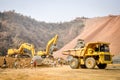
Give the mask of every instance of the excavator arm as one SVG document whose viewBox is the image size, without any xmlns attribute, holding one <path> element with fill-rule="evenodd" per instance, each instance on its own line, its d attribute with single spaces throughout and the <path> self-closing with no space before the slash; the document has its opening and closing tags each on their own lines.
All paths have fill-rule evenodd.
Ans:
<svg viewBox="0 0 120 80">
<path fill-rule="evenodd" d="M 37 55 L 42 56 L 46 55 L 50 55 L 54 52 L 52 51 L 55 51 L 55 49 L 58 39 L 58 35 L 56 35 L 51 39 L 49 40 L 46 46 L 46 50 L 44 51 L 38 51 Z"/>
<path fill-rule="evenodd" d="M 8 49 L 8 55 L 23 54 L 24 54 L 24 49 L 30 50 L 32 54 L 32 58 L 34 56 L 35 52 L 34 45 L 28 43 L 25 43 L 21 44 L 22 45 L 18 48 L 20 49 Z"/>
<path fill-rule="evenodd" d="M 48 42 L 46 48 L 46 55 L 49 55 L 49 52 L 51 55 L 54 50 L 55 49 L 58 38 L 58 35 L 54 35 L 56 36 L 54 37 L 50 40 Z"/>
<path fill-rule="evenodd" d="M 18 50 L 20 53 L 23 52 L 24 49 L 27 49 L 31 51 L 32 55 L 32 58 L 34 56 L 35 52 L 34 45 L 27 43 L 23 43 Z"/>
</svg>

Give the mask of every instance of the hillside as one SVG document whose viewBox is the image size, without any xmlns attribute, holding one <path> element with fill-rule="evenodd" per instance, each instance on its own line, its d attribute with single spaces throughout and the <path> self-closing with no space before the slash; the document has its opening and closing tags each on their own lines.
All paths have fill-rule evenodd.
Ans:
<svg viewBox="0 0 120 80">
<path fill-rule="evenodd" d="M 58 46 L 59 50 L 62 47 L 77 36 L 77 35 L 81 33 L 82 29 L 84 28 L 83 19 L 79 18 L 76 19 L 69 22 L 53 23 L 48 23 L 41 21 L 37 21 L 31 17 L 25 16 L 19 13 L 17 13 L 14 11 L 8 11 L 4 12 L 0 12 L 0 52 L 6 54 L 8 48 L 17 48 L 19 47 L 21 43 L 25 42 L 30 43 L 35 45 L 36 49 L 36 50 L 45 49 L 45 47 L 47 43 L 47 41 L 51 39 L 55 34 L 57 34 L 59 35 Z"/>
<path fill-rule="evenodd" d="M 85 23 L 85 27 L 83 32 L 78 36 L 66 45 L 60 50 L 57 52 L 56 51 L 56 56 L 62 56 L 62 51 L 69 49 L 71 49 L 75 46 L 78 39 L 84 39 L 86 43 L 91 42 L 98 41 L 102 41 L 109 42 L 110 44 L 110 49 L 112 54 L 116 55 L 120 54 L 120 42 L 119 44 L 120 38 L 120 17 L 119 15 L 113 16 L 115 15 L 108 15 L 110 16 L 102 17 L 98 17 L 90 19 L 87 19 Z"/>
</svg>

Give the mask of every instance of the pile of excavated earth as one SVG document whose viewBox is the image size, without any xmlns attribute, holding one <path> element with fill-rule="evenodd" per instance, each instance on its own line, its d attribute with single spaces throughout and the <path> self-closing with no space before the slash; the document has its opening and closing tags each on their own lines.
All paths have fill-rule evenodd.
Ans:
<svg viewBox="0 0 120 80">
<path fill-rule="evenodd" d="M 19 63 L 17 64 L 19 64 L 18 68 L 26 68 L 30 67 L 31 58 L 19 58 Z M 7 66 L 10 68 L 14 68 L 15 59 L 17 58 L 7 57 L 6 56 Z M 4 59 L 4 57 L 0 57 L 0 67 L 2 67 Z"/>
<path fill-rule="evenodd" d="M 89 19 L 86 19 L 85 24 L 85 28 L 84 26 L 83 32 L 70 42 L 67 44 L 61 49 L 55 53 L 55 57 L 61 56 L 64 57 L 66 57 L 61 54 L 64 50 L 75 48 L 73 47 L 75 46 L 78 39 L 82 39 L 85 40 L 85 43 L 100 41 L 109 42 L 110 44 L 110 48 L 111 54 L 116 55 L 120 54 L 120 41 L 119 43 L 120 39 L 120 15 L 108 15 L 110 16 L 101 17 L 97 17 Z"/>
</svg>

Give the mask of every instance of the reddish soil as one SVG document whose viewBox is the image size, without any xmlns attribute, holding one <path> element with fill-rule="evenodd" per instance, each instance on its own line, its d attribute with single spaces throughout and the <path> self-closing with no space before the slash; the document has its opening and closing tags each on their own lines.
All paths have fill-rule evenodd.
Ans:
<svg viewBox="0 0 120 80">
<path fill-rule="evenodd" d="M 30 65 L 31 58 L 19 58 L 19 65 L 20 63 L 22 69 L 22 67 L 26 68 L 25 67 L 27 68 L 31 66 Z M 14 66 L 15 58 L 10 57 L 6 57 L 8 67 L 11 68 L 15 67 Z M 0 66 L 4 65 L 3 64 L 4 57 L 0 57 Z"/>
<path fill-rule="evenodd" d="M 68 49 L 72 49 L 75 46 L 78 39 L 84 39 L 86 43 L 90 42 L 101 41 L 109 42 L 110 44 L 110 46 L 111 54 L 118 55 L 116 54 L 120 54 L 120 41 L 119 43 L 120 39 L 120 17 L 119 15 L 115 16 L 111 15 L 110 16 L 102 17 L 98 17 L 90 19 L 86 19 L 85 23 L 85 27 L 83 31 L 83 32 L 70 42 L 61 49 L 60 50 L 56 52 L 55 56 L 57 57 L 60 56 L 64 56 L 60 53 L 63 53 L 61 52 Z"/>
</svg>

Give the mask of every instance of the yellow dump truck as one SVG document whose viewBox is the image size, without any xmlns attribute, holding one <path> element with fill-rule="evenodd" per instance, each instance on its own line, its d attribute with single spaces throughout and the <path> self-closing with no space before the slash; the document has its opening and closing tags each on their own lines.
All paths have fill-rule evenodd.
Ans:
<svg viewBox="0 0 120 80">
<path fill-rule="evenodd" d="M 92 42 L 94 43 L 89 43 L 82 48 L 72 49 L 64 51 L 63 52 L 64 55 L 68 55 L 67 59 L 71 68 L 76 69 L 80 67 L 83 68 L 87 68 L 91 69 L 95 68 L 96 65 L 99 69 L 105 69 L 107 66 L 107 64 L 111 64 L 112 62 L 112 55 L 110 53 L 109 44 L 111 43 L 101 42 Z"/>
</svg>

